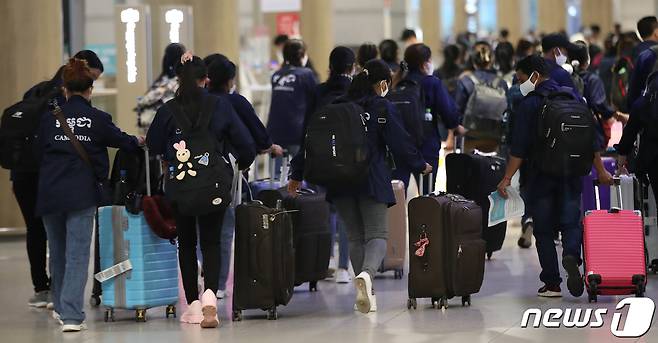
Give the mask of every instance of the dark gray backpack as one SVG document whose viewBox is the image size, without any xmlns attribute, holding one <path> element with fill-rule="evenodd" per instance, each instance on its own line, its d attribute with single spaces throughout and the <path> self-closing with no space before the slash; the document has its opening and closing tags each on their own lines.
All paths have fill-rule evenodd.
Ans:
<svg viewBox="0 0 658 343">
<path fill-rule="evenodd" d="M 505 90 L 498 86 L 502 80 L 498 77 L 490 84 L 482 82 L 473 74 L 468 75 L 474 84 L 474 89 L 468 100 L 464 114 L 463 126 L 468 130 L 467 136 L 477 139 L 493 139 L 499 141 L 503 135 L 503 115 L 507 108 L 507 102 Z"/>
</svg>

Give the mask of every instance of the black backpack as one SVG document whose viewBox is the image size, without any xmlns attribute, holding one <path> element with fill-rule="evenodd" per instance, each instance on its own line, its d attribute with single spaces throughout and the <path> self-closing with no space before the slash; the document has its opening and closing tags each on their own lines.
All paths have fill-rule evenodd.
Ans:
<svg viewBox="0 0 658 343">
<path fill-rule="evenodd" d="M 37 171 L 39 165 L 34 151 L 34 147 L 41 117 L 42 114 L 48 110 L 48 101 L 56 95 L 56 91 L 49 81 L 44 81 L 36 86 L 33 94 L 19 102 L 5 109 L 0 120 L 0 166 L 5 169 L 28 172 L 33 171 Z"/>
<path fill-rule="evenodd" d="M 166 187 L 167 196 L 173 205 L 181 214 L 191 216 L 199 216 L 214 212 L 226 207 L 231 202 L 231 190 L 233 174 L 232 168 L 222 155 L 222 145 L 210 130 L 210 123 L 216 100 L 213 96 L 205 96 L 196 123 L 192 123 L 182 108 L 175 100 L 169 102 L 165 105 L 173 114 L 173 118 L 182 135 L 181 141 L 174 144 L 176 151 L 176 160 L 170 162 Z"/>
<path fill-rule="evenodd" d="M 542 110 L 538 118 L 537 140 L 535 144 L 535 163 L 541 171 L 551 175 L 566 177 L 578 177 L 590 174 L 594 156 L 594 143 L 596 139 L 595 122 L 594 116 L 588 106 L 574 97 L 570 92 L 559 91 L 548 94 L 539 94 L 545 98 Z"/>
<path fill-rule="evenodd" d="M 402 79 L 396 86 L 386 97 L 392 104 L 396 106 L 402 117 L 404 127 L 412 138 L 417 147 L 422 146 L 424 139 L 426 126 L 425 113 L 426 111 L 422 89 L 418 83 L 409 79 Z"/>
<path fill-rule="evenodd" d="M 304 179 L 310 183 L 329 188 L 343 188 L 349 185 L 358 185 L 368 174 L 370 162 L 370 153 L 368 143 L 366 122 L 369 118 L 369 114 L 359 104 L 352 102 L 340 102 L 330 104 L 321 108 L 313 114 L 307 125 L 304 146 L 305 161 L 304 170 Z"/>
</svg>

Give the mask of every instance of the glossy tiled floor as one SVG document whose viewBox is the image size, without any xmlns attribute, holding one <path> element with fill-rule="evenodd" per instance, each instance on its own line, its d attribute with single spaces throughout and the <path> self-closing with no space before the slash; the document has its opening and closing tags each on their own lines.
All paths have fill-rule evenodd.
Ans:
<svg viewBox="0 0 658 343">
<path fill-rule="evenodd" d="M 201 330 L 198 326 L 182 325 L 176 320 L 164 318 L 164 308 L 148 310 L 148 323 L 135 323 L 132 319 L 133 312 L 117 311 L 117 323 L 103 323 L 103 309 L 87 309 L 89 330 L 79 334 L 61 334 L 58 325 L 42 310 L 29 309 L 25 303 L 31 292 L 23 240 L 0 241 L 0 342 L 126 342 L 314 342 L 402 342 L 409 343 L 432 342 L 601 342 L 616 341 L 609 331 L 612 315 L 605 317 L 606 323 L 601 329 L 521 329 L 520 322 L 525 309 L 536 307 L 544 309 L 556 307 L 593 308 L 606 308 L 612 313 L 619 298 L 602 297 L 597 305 L 588 305 L 586 298 L 541 299 L 534 295 L 538 286 L 538 265 L 535 249 L 521 250 L 515 244 L 519 227 L 511 227 L 508 232 L 508 238 L 504 249 L 487 262 L 485 281 L 481 292 L 473 297 L 473 306 L 462 308 L 458 298 L 451 300 L 451 307 L 444 311 L 430 309 L 428 300 L 420 301 L 418 310 L 406 310 L 406 280 L 393 280 L 392 275 L 376 280 L 379 313 L 366 315 L 357 314 L 352 311 L 354 294 L 351 284 L 341 286 L 331 282 L 320 282 L 318 293 L 309 293 L 304 286 L 298 288 L 292 301 L 287 307 L 279 308 L 279 321 L 266 321 L 262 311 L 247 311 L 245 321 L 237 323 L 230 322 L 227 308 L 222 305 L 222 323 L 220 328 Z M 658 295 L 658 278 L 651 276 L 647 293 L 655 300 Z M 638 340 L 642 342 L 658 342 L 658 329 L 654 328 L 646 335 Z"/>
</svg>

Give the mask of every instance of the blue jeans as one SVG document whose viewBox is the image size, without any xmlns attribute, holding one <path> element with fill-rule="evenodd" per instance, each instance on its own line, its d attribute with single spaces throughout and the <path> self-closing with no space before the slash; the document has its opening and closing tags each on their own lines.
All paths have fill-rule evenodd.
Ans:
<svg viewBox="0 0 658 343">
<path fill-rule="evenodd" d="M 230 268 L 232 245 L 235 227 L 235 209 L 232 207 L 228 207 L 226 211 L 222 225 L 221 232 L 220 255 L 221 256 L 220 263 L 220 272 L 218 290 L 225 290 Z"/>
<path fill-rule="evenodd" d="M 84 292 L 88 276 L 89 255 L 96 207 L 91 207 L 83 210 L 46 215 L 43 219 L 47 233 L 50 252 L 51 291 L 55 311 L 59 313 L 64 324 L 80 324 L 85 320 L 85 314 L 83 309 L 84 299 Z"/>
<path fill-rule="evenodd" d="M 533 234 L 536 240 L 536 247 L 541 267 L 540 280 L 548 285 L 559 285 L 561 281 L 557 252 L 554 241 L 554 231 L 557 226 L 562 229 L 562 238 L 563 256 L 572 255 L 580 261 L 582 239 L 583 235 L 581 221 L 581 201 L 582 185 L 580 178 L 560 179 L 544 176 L 538 176 L 528 190 L 528 199 L 531 204 L 534 227 Z"/>
<path fill-rule="evenodd" d="M 346 229 L 344 224 L 337 212 L 334 206 L 331 207 L 330 226 L 332 233 L 331 253 L 333 258 L 334 252 L 333 248 L 335 243 L 336 233 L 338 233 L 339 256 L 338 265 L 338 269 L 348 269 L 349 265 L 349 242 Z"/>
</svg>

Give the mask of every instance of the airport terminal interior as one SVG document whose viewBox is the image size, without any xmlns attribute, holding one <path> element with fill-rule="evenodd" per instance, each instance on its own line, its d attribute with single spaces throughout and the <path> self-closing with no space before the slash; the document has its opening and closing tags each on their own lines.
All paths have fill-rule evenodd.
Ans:
<svg viewBox="0 0 658 343">
<path fill-rule="evenodd" d="M 623 169 L 622 135 L 626 136 L 629 119 L 646 108 L 627 100 L 644 63 L 658 63 L 658 0 L 1 0 L 0 108 L 4 111 L 0 125 L 0 342 L 658 342 L 654 300 L 658 299 L 658 223 L 651 177 Z M 171 130 L 164 133 L 176 138 L 173 151 L 181 174 L 165 169 L 142 187 L 150 193 L 126 192 L 119 203 L 104 207 L 83 228 L 85 239 L 73 236 L 71 220 L 64 224 L 64 237 L 48 238 L 48 249 L 29 225 L 40 227 L 40 235 L 56 232 L 52 212 L 44 212 L 42 218 L 34 208 L 61 208 L 86 199 L 77 188 L 64 191 L 52 185 L 68 179 L 70 186 L 84 181 L 85 177 L 67 175 L 66 163 L 77 166 L 91 177 L 86 163 L 90 156 L 96 175 L 102 169 L 116 201 L 118 189 L 127 184 L 126 170 L 118 167 L 118 149 L 89 150 L 89 156 L 81 156 L 75 143 L 65 149 L 70 155 L 62 157 L 56 146 L 81 142 L 90 148 L 93 137 L 86 141 L 84 120 L 66 119 L 75 133 L 60 128 L 60 118 L 49 118 L 59 130 L 54 142 L 39 143 L 49 168 L 59 158 L 60 168 L 45 176 L 44 163 L 28 172 L 35 176 L 32 182 L 20 177 L 27 172 L 6 159 L 7 129 L 13 119 L 22 119 L 14 104 L 25 106 L 36 83 L 51 80 L 65 91 L 51 98 L 62 98 L 64 110 L 72 108 L 79 112 L 92 106 L 110 115 L 115 126 L 128 134 L 106 146 L 145 146 L 155 151 L 156 133 L 148 131 L 161 115 L 158 106 L 183 96 L 174 90 L 185 82 L 179 77 L 198 63 L 206 74 L 193 80 L 213 91 L 214 76 L 224 80 L 220 99 L 240 99 L 257 123 L 246 122 L 233 100 L 216 103 L 236 107 L 229 112 L 213 111 L 213 125 L 226 125 L 225 138 L 235 144 L 238 165 L 243 151 L 252 151 L 249 168 L 234 172 L 230 186 L 233 201 L 225 215 L 208 231 L 221 232 L 223 263 L 206 264 L 227 283 L 203 293 L 204 281 L 217 279 L 199 272 L 199 301 L 189 304 L 185 297 L 197 290 L 184 289 L 184 275 L 190 275 L 190 264 L 180 269 L 190 255 L 189 241 L 175 249 L 148 218 L 146 197 L 152 200 L 150 188 L 166 192 L 168 184 L 182 184 L 197 174 L 189 161 L 208 167 L 208 154 L 186 147 L 175 113 Z M 401 169 L 397 154 L 411 144 L 414 135 L 388 133 L 387 138 L 372 138 L 385 151 L 369 162 L 369 188 L 359 184 L 351 189 L 358 199 L 377 200 L 354 202 L 360 227 L 365 233 L 381 222 L 366 215 L 380 214 L 387 217 L 387 240 L 376 237 L 360 245 L 362 271 L 355 273 L 352 263 L 340 254 L 356 251 L 349 227 L 352 221 L 339 218 L 346 202 L 334 201 L 330 208 L 323 196 L 321 211 L 286 208 L 322 193 L 325 189 L 302 183 L 299 197 L 287 198 L 269 207 L 266 199 L 260 204 L 266 211 L 248 223 L 282 231 L 289 226 L 292 246 L 299 256 L 286 252 L 287 241 L 278 233 L 267 237 L 269 246 L 252 244 L 257 230 L 244 223 L 258 191 L 290 186 L 311 158 L 313 149 L 283 140 L 292 135 L 292 126 L 310 125 L 301 133 L 305 139 L 313 138 L 308 127 L 314 127 L 305 109 L 296 115 L 295 123 L 278 123 L 279 133 L 271 121 L 293 118 L 301 92 L 276 100 L 277 93 L 308 74 L 316 84 L 341 76 L 352 83 L 348 96 L 359 81 L 367 83 L 366 96 L 391 99 L 390 106 L 406 114 L 394 99 L 405 91 L 397 85 L 414 73 L 414 58 L 404 53 L 422 45 L 432 51 L 425 61 L 421 60 L 415 71 L 425 81 L 412 83 L 418 88 L 425 123 L 437 132 L 432 159 L 427 157 L 427 144 L 413 147 L 414 156 L 423 157 L 432 185 L 421 185 L 412 177 L 406 187 L 390 191 L 391 165 Z M 550 206 L 553 211 L 543 217 L 564 221 L 579 206 L 574 230 L 585 237 L 575 242 L 565 223 L 537 248 L 537 227 L 524 203 L 533 193 L 525 193 L 518 180 L 506 174 L 515 160 L 528 162 L 512 155 L 520 149 L 511 132 L 514 96 L 525 99 L 531 91 L 551 87 L 553 72 L 539 72 L 554 65 L 573 82 L 574 94 L 582 94 L 587 108 L 600 120 L 593 124 L 603 156 L 598 170 L 597 157 L 592 150 L 586 173 L 572 178 L 579 189 L 576 206 Z M 432 190 L 435 196 L 467 211 L 471 206 L 483 211 L 482 225 L 478 214 L 476 237 L 439 247 L 441 239 L 454 239 L 467 223 L 446 218 L 454 214 L 441 207 L 441 225 L 445 233 L 428 238 L 425 223 L 420 230 L 413 201 Z M 566 255 L 573 246 L 594 252 L 594 244 L 605 252 L 601 263 L 615 264 L 617 275 L 639 266 L 640 271 L 598 293 L 607 283 L 588 276 L 596 273 L 572 262 L 583 276 L 574 297 Z M 280 297 L 281 292 L 289 292 L 276 282 L 289 270 L 280 270 L 275 265 L 289 263 L 298 269 L 308 265 L 299 252 L 313 254 L 322 276 L 313 281 L 302 279 L 274 314 L 266 308 L 244 306 L 237 321 L 234 301 L 258 303 L 257 297 Z M 473 96 L 485 86 L 502 102 L 503 110 L 493 139 L 479 139 L 471 135 L 482 127 L 468 126 L 467 117 L 480 118 L 472 113 Z M 454 251 L 456 262 L 450 257 L 440 263 L 467 282 L 481 277 L 468 299 L 453 290 L 465 285 L 451 278 L 452 286 L 429 285 L 443 277 L 410 280 L 410 274 L 434 273 L 439 262 L 423 258 Z M 556 286 L 539 280 L 542 271 L 538 249 L 547 254 L 554 246 L 562 282 Z M 307 221 L 274 219 L 280 214 L 286 218 L 322 219 L 328 240 L 302 241 L 297 231 Z M 89 250 L 89 262 L 76 264 L 87 268 L 84 291 L 76 290 L 70 274 L 78 252 L 67 248 L 72 245 Z M 195 212 L 193 207 L 185 214 L 178 203 L 173 206 L 176 218 L 193 218 L 187 229 L 204 231 L 209 212 Z M 482 171 L 451 169 L 451 155 L 479 156 L 473 160 L 488 163 Z M 60 255 L 58 268 L 46 263 L 53 279 L 37 290 L 38 261 Z M 199 261 L 202 255 L 220 256 L 220 244 L 202 242 L 211 235 L 200 231 Z M 60 290 L 61 300 L 52 300 L 54 277 L 53 270 L 68 270 L 58 281 L 72 287 Z M 398 266 L 370 273 L 365 266 L 377 255 L 377 268 L 382 269 L 390 255 L 399 258 Z M 417 288 L 447 289 L 415 303 L 409 297 Z M 88 81 L 78 93 L 71 78 L 76 69 L 85 69 L 81 78 Z M 589 222 L 602 226 L 609 238 L 590 238 Z M 466 186 L 482 198 L 444 195 Z M 567 203 L 568 186 L 556 186 L 556 201 Z M 350 67 L 344 73 L 330 58 L 341 47 L 342 64 Z M 255 295 L 257 279 L 276 293 Z M 136 288 L 148 301 L 129 305 Z M 412 133 L 406 121 L 384 120 Z M 260 148 L 258 133 L 250 125 L 260 127 L 267 145 Z M 136 213 L 131 214 L 130 196 L 139 197 Z M 143 222 L 143 232 L 131 232 L 134 220 Z M 491 236 L 498 235 L 500 247 L 489 250 Z M 471 243 L 476 240 L 488 247 L 473 253 Z M 600 222 L 586 219 L 591 214 L 610 215 Z M 473 271 L 461 252 L 476 259 Z M 40 114 L 57 111 L 50 101 Z M 593 189 L 593 180 L 614 185 Z M 377 80 L 377 68 L 383 65 L 387 73 Z M 562 123 L 562 132 L 582 126 Z M 463 186 L 451 187 L 451 179 L 463 179 Z M 385 209 L 389 195 L 399 203 Z M 168 164 L 158 156 L 155 165 L 159 168 Z M 164 282 L 153 275 L 173 274 Z M 424 218 L 437 218 L 437 214 L 426 210 Z M 376 251 L 370 243 L 388 243 Z M 616 215 L 634 217 L 618 223 Z M 644 262 L 634 263 L 633 257 L 645 256 Z M 226 121 L 243 119 L 241 124 L 225 124 Z M 276 108 L 283 106 L 285 115 L 279 117 Z M 343 193 L 333 193 L 333 200 L 344 198 Z M 336 136 L 333 136 L 333 156 L 336 157 Z M 275 252 L 272 259 L 257 254 Z M 409 68 L 408 74 L 389 69 Z M 233 119 L 216 119 L 218 112 Z M 510 189 L 507 201 L 499 194 Z M 281 70 L 292 69 L 287 80 Z M 389 159 L 389 145 L 397 160 Z M 316 252 L 326 245 L 326 256 Z M 368 135 L 368 127 L 363 116 L 360 118 Z M 172 208 L 158 203 L 159 211 Z M 208 60 L 215 53 L 223 54 L 215 60 Z M 213 205 L 219 205 L 221 198 L 212 198 Z M 291 57 L 291 48 L 302 55 Z M 455 136 L 466 135 L 466 144 Z M 436 88 L 423 89 L 429 81 Z M 491 74 L 481 82 L 478 75 Z M 94 277 L 107 279 L 95 284 Z M 638 236 L 629 232 L 637 226 Z M 222 68 L 221 73 L 212 73 L 214 68 Z"/>
</svg>

